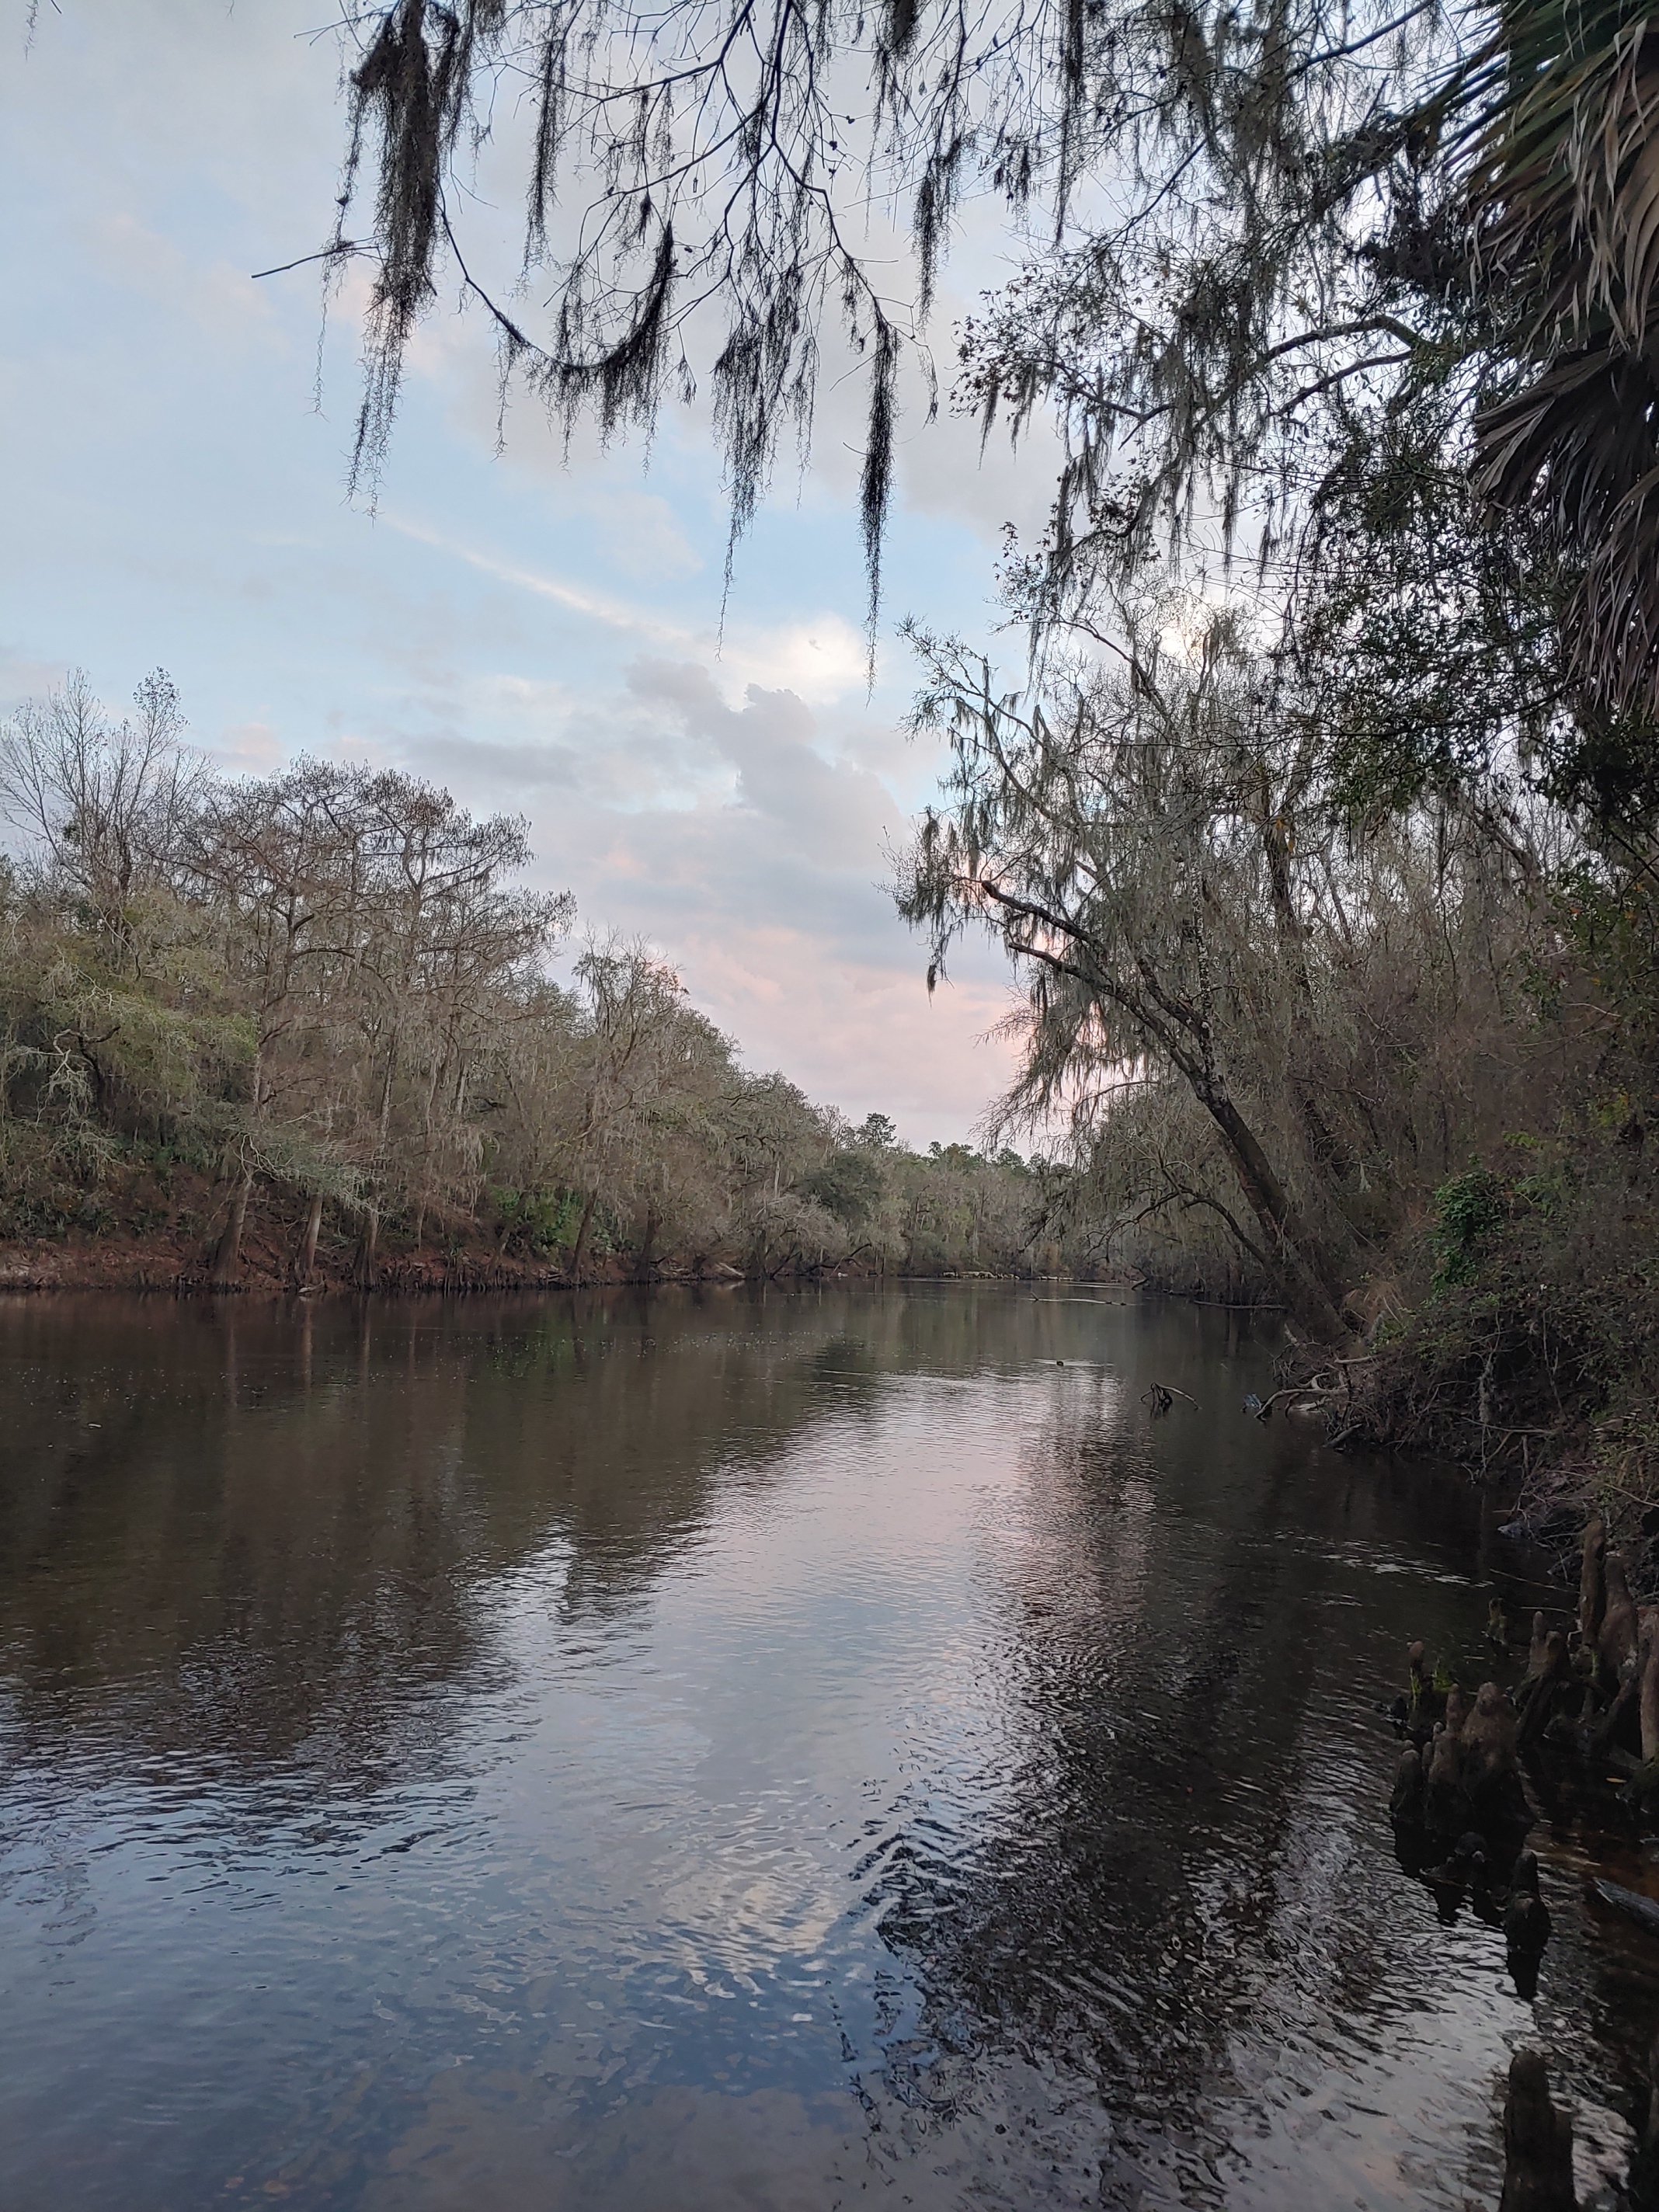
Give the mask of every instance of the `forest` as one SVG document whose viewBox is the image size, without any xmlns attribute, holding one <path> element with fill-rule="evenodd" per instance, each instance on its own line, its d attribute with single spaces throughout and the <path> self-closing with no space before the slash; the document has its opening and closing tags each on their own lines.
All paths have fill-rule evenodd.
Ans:
<svg viewBox="0 0 1659 2212">
<path fill-rule="evenodd" d="M 216 777 L 185 748 L 178 696 L 157 673 L 117 720 L 79 678 L 19 711 L 0 734 L 0 794 L 17 852 L 0 866 L 0 1236 L 21 1246 L 78 1248 L 82 1265 L 205 1285 L 465 1286 L 525 1279 L 652 1280 L 672 1273 L 776 1278 L 824 1272 L 1018 1273 L 1063 1264 L 1046 1220 L 1056 1169 L 955 1145 L 913 1153 L 879 1113 L 855 1129 L 778 1074 L 751 1075 L 663 963 L 641 945 L 593 936 L 574 945 L 570 902 L 521 887 L 529 851 L 522 820 L 471 817 L 448 794 L 403 774 L 302 760 L 267 780 Z"/>
</svg>

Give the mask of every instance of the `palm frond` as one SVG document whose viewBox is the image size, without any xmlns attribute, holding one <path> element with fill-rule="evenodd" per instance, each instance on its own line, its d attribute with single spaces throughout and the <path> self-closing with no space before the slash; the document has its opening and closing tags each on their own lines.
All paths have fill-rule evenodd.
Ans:
<svg viewBox="0 0 1659 2212">
<path fill-rule="evenodd" d="M 1471 278 L 1496 309 L 1517 372 L 1510 388 L 1475 418 L 1475 483 L 1494 506 L 1539 512 L 1584 574 L 1567 615 L 1567 650 L 1590 702 L 1610 711 L 1659 708 L 1659 36 L 1626 0 L 1603 6 L 1553 3 L 1505 9 L 1463 198 L 1473 239 Z"/>
</svg>

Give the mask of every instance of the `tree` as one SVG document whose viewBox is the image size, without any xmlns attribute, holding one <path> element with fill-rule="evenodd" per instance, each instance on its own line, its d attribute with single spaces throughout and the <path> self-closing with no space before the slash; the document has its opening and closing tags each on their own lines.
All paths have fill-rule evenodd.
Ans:
<svg viewBox="0 0 1659 2212">
<path fill-rule="evenodd" d="M 1542 894 L 1552 863 L 1573 849 L 1564 824 L 1522 793 L 1426 793 L 1416 808 L 1358 822 L 1340 806 L 1327 733 L 1301 678 L 1227 614 L 1164 600 L 1119 611 L 1127 645 L 1118 664 L 1079 663 L 1034 701 L 994 690 L 986 666 L 935 641 L 920 640 L 933 681 L 918 711 L 951 736 L 947 814 L 927 817 L 900 872 L 901 910 L 930 933 L 936 973 L 963 929 L 982 926 L 998 938 L 1028 982 L 1022 1070 L 1001 1115 L 1005 1127 L 1069 1121 L 1075 1158 L 1091 1168 L 1097 1199 L 1120 1220 L 1198 1208 L 1218 1219 L 1307 1327 L 1329 1340 L 1370 1262 L 1432 1171 L 1453 1172 L 1456 1143 L 1492 1140 L 1494 1113 L 1523 1111 L 1491 1065 L 1500 1036 L 1524 1035 L 1531 1013 L 1523 979 L 1560 950 Z"/>
<path fill-rule="evenodd" d="M 1564 620 L 1571 661 L 1593 706 L 1614 715 L 1659 708 L 1659 225 L 1655 219 L 1656 155 L 1651 116 L 1659 92 L 1659 53 L 1644 14 L 1626 1 L 1539 0 L 1501 13 L 1487 55 L 1456 211 L 1473 234 L 1470 277 L 1498 320 L 1500 347 L 1516 369 L 1475 420 L 1474 484 L 1498 507 L 1530 511 L 1582 572 Z"/>
<path fill-rule="evenodd" d="M 886 1186 L 878 1157 L 867 1146 L 838 1151 L 805 1184 L 806 1192 L 835 1216 L 854 1237 L 859 1236 L 871 1222 L 878 1210 Z"/>
<path fill-rule="evenodd" d="M 752 513 L 786 428 L 810 425 L 823 327 L 835 317 L 870 369 L 862 511 L 874 592 L 902 350 L 923 337 L 938 265 L 964 191 L 993 190 L 1040 247 L 1030 270 L 967 335 L 964 396 L 986 418 L 1054 407 L 1071 445 L 1044 565 L 1059 589 L 1080 556 L 1125 577 L 1164 538 L 1212 520 L 1224 538 L 1249 503 L 1270 539 L 1304 488 L 1305 433 L 1332 392 L 1437 380 L 1460 361 L 1466 420 L 1478 409 L 1478 484 L 1500 505 L 1531 504 L 1585 572 L 1565 617 L 1582 679 L 1604 705 L 1652 701 L 1659 637 L 1649 477 L 1656 459 L 1649 332 L 1659 264 L 1647 210 L 1651 58 L 1632 0 L 1590 9 L 1536 0 L 1522 9 L 1254 4 L 932 9 L 902 0 L 877 9 L 754 0 L 732 14 L 690 0 L 646 13 L 626 0 L 361 0 L 348 11 L 349 155 L 328 267 L 361 252 L 375 263 L 356 476 L 372 477 L 392 427 L 404 349 L 446 266 L 492 321 L 507 374 L 520 368 L 566 426 L 591 407 L 604 434 L 649 422 L 666 391 L 694 386 L 690 350 L 705 328 L 737 536 Z M 551 326 L 538 333 L 470 263 L 462 167 L 479 157 L 504 91 L 526 100 L 525 271 L 551 289 Z M 862 243 L 857 220 L 875 204 L 912 237 L 913 296 L 892 295 L 884 234 Z M 1103 222 L 1084 210 L 1085 179 L 1116 211 Z M 366 222 L 356 212 L 365 161 L 374 173 Z"/>
<path fill-rule="evenodd" d="M 560 1105 L 559 1173 L 574 1188 L 580 1206 L 572 1256 L 572 1273 L 582 1279 L 593 1230 L 602 1210 L 624 1221 L 639 1212 L 643 1272 L 649 1273 L 665 1220 L 678 1210 L 702 1218 L 697 1225 L 707 1228 L 708 1192 L 698 1192 L 697 1155 L 715 1150 L 716 1102 L 729 1065 L 729 1046 L 685 1004 L 679 977 L 642 944 L 613 938 L 590 940 L 575 970 L 584 1003 L 577 1027 L 578 1044 Z"/>
<path fill-rule="evenodd" d="M 159 668 L 140 684 L 134 696 L 137 718 L 111 721 L 80 669 L 43 700 L 26 701 L 0 732 L 0 814 L 46 855 L 57 875 L 94 908 L 104 928 L 119 933 L 126 906 L 136 892 L 168 876 L 179 829 L 202 786 L 203 770 L 181 744 L 184 725 L 176 688 Z"/>
<path fill-rule="evenodd" d="M 217 1088 L 247 1057 L 246 1025 L 203 988 L 209 952 L 198 919 L 174 895 L 179 836 L 208 780 L 184 745 L 177 691 L 159 669 L 137 687 L 135 718 L 112 719 L 79 670 L 46 698 L 26 702 L 0 729 L 0 811 L 23 842 L 24 866 L 12 877 L 9 1071 L 33 1081 L 41 1103 L 83 1168 L 107 1152 L 124 1113 L 163 1114 L 197 1133 L 222 1120 L 215 1105 Z"/>
<path fill-rule="evenodd" d="M 348 775 L 320 763 L 305 762 L 269 781 L 209 785 L 182 840 L 183 881 L 219 921 L 225 974 L 241 985 L 255 1029 L 246 1125 L 241 1134 L 240 1175 L 212 1266 L 216 1280 L 234 1279 L 256 1173 L 284 1172 L 309 1187 L 307 1216 L 294 1262 L 295 1279 L 303 1286 L 313 1270 L 325 1196 L 356 1197 L 357 1173 L 335 1129 L 338 1100 L 333 1079 L 340 1060 L 343 987 L 353 981 L 353 913 L 362 889 L 354 855 Z"/>
<path fill-rule="evenodd" d="M 423 1215 L 431 1200 L 476 1169 L 477 1140 L 467 1097 L 501 1027 L 519 1018 L 521 989 L 568 911 L 568 899 L 531 896 L 509 881 L 528 856 L 523 823 L 503 816 L 476 823 L 448 795 L 404 775 L 303 760 L 273 779 L 208 786 L 183 840 L 184 880 L 221 921 L 226 972 L 237 979 L 256 1036 L 239 1158 L 240 1177 L 214 1270 L 233 1274 L 255 1175 L 283 1175 L 311 1185 L 310 1209 L 295 1266 L 302 1277 L 311 1266 L 323 1196 L 356 1193 L 362 1218 L 361 1273 L 373 1277 L 380 1214 L 390 1191 Z"/>
<path fill-rule="evenodd" d="M 918 641 L 934 681 L 919 718 L 948 721 L 953 739 L 952 817 L 927 819 L 902 876 L 900 910 L 932 931 L 934 971 L 942 973 L 951 941 L 969 920 L 985 920 L 1032 979 L 1027 1055 L 1018 1103 L 1035 1120 L 1065 1103 L 1086 1121 L 1113 1090 L 1152 1064 L 1177 1073 L 1213 1126 L 1255 1231 L 1237 1230 L 1281 1285 L 1287 1304 L 1322 1335 L 1339 1334 L 1343 1285 L 1249 1113 L 1228 1045 L 1233 1006 L 1268 982 L 1263 938 L 1290 948 L 1301 932 L 1286 877 L 1285 830 L 1306 797 L 1311 767 L 1303 747 L 1278 737 L 1253 686 L 1250 659 L 1224 619 L 1212 619 L 1178 659 L 1157 644 L 1163 609 L 1125 612 L 1132 644 L 1121 674 L 1080 673 L 1051 709 L 994 695 L 988 670 L 927 638 Z"/>
<path fill-rule="evenodd" d="M 373 260 L 368 362 L 355 474 L 371 479 L 392 428 L 404 350 L 445 269 L 490 319 L 507 374 L 520 370 L 566 426 L 591 408 L 604 434 L 649 422 L 666 392 L 696 384 L 691 354 L 707 331 L 716 422 L 732 489 L 734 538 L 749 520 L 785 430 L 809 427 L 825 327 L 836 320 L 869 372 L 862 509 L 873 592 L 889 488 L 900 357 L 923 339 L 937 269 L 963 192 L 984 187 L 1065 247 L 1058 263 L 1016 292 L 1020 341 L 974 350 L 971 397 L 988 412 L 1054 401 L 1080 439 L 1057 509 L 1068 555 L 1075 503 L 1098 506 L 1103 471 L 1127 434 L 1149 454 L 1144 515 L 1178 516 L 1186 489 L 1218 465 L 1235 492 L 1272 426 L 1296 411 L 1307 388 L 1400 366 L 1424 344 L 1368 251 L 1433 193 L 1423 173 L 1452 100 L 1441 73 L 1463 54 L 1463 18 L 1430 0 L 1411 8 L 1258 4 L 1164 9 L 1127 0 L 1111 5 L 932 10 L 904 0 L 878 9 L 757 0 L 732 14 L 690 0 L 648 14 L 622 0 L 393 0 L 348 11 L 349 145 L 338 222 L 322 257 L 331 271 L 359 252 Z M 516 142 L 526 205 L 524 271 L 552 296 L 541 328 L 473 269 L 463 171 L 483 152 L 501 94 L 526 101 L 529 128 Z M 911 298 L 894 297 L 886 230 L 868 231 L 872 204 L 910 234 L 915 264 Z M 1122 220 L 1079 223 L 1083 179 L 1104 184 Z"/>
</svg>

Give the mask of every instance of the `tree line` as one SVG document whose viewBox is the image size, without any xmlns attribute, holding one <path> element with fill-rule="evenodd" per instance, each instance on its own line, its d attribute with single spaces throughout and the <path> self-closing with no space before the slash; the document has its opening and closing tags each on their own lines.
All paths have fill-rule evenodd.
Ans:
<svg viewBox="0 0 1659 2212">
<path fill-rule="evenodd" d="M 0 866 L 0 1202 L 13 1237 L 90 1228 L 185 1236 L 185 1270 L 221 1285 L 276 1273 L 295 1284 L 344 1273 L 363 1287 L 449 1260 L 648 1279 L 667 1267 L 774 1276 L 841 1266 L 913 1273 L 1015 1272 L 1060 1262 L 1045 1224 L 1052 1173 L 1007 1150 L 992 1159 L 958 1145 L 913 1153 L 879 1114 L 855 1129 L 777 1073 L 751 1074 L 665 964 L 641 944 L 590 937 L 558 981 L 554 957 L 571 949 L 572 902 L 526 890 L 527 825 L 505 815 L 475 820 L 445 792 L 401 772 L 306 759 L 264 779 L 215 775 L 185 747 L 178 695 L 160 673 L 140 685 L 131 715 L 109 715 L 82 676 L 20 710 L 0 734 L 0 796 L 16 850 Z"/>
</svg>

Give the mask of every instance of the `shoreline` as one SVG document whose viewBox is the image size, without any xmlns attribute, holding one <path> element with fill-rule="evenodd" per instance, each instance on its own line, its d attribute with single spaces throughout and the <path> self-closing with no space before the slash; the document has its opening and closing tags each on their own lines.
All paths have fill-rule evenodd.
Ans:
<svg viewBox="0 0 1659 2212">
<path fill-rule="evenodd" d="M 770 1283 L 793 1285 L 833 1281 L 868 1284 L 973 1281 L 1087 1285 L 1127 1296 L 1152 1287 L 1125 1276 L 1075 1276 L 981 1270 L 921 1273 L 845 1266 L 749 1273 L 727 1263 L 655 1265 L 647 1274 L 623 1258 L 595 1261 L 580 1277 L 542 1261 L 475 1250 L 447 1255 L 392 1253 L 380 1258 L 372 1283 L 355 1279 L 349 1255 L 321 1255 L 308 1280 L 298 1282 L 286 1261 L 246 1246 L 236 1277 L 216 1282 L 200 1253 L 180 1249 L 178 1243 L 112 1239 L 64 1244 L 0 1243 L 0 1295 L 41 1296 L 114 1292 L 175 1297 L 295 1297 L 431 1296 L 665 1287 L 721 1288 Z M 1232 1307 L 1227 1310 L 1274 1313 L 1276 1307 Z M 1189 1302 L 1222 1307 L 1222 1301 L 1194 1299 Z"/>
</svg>

